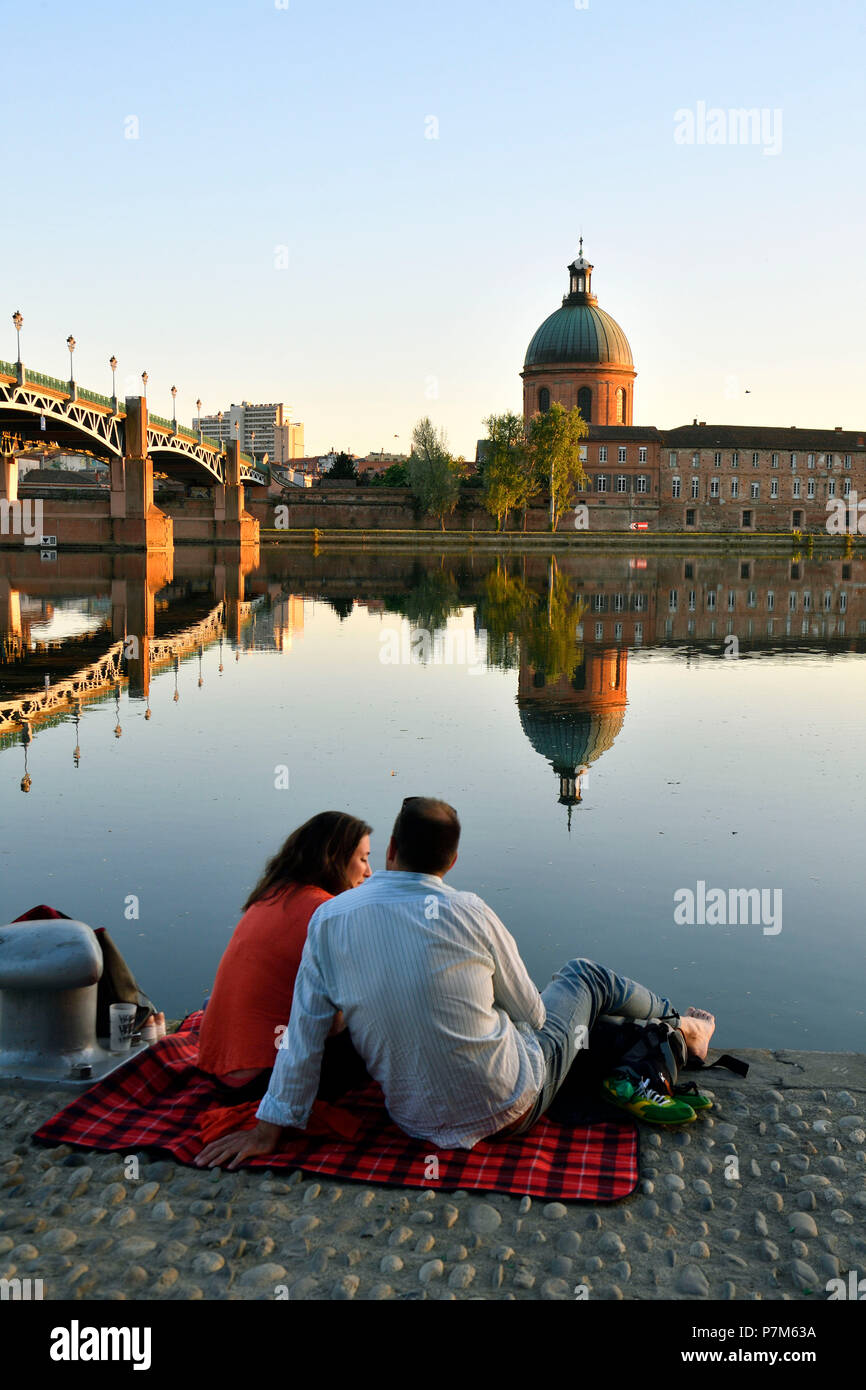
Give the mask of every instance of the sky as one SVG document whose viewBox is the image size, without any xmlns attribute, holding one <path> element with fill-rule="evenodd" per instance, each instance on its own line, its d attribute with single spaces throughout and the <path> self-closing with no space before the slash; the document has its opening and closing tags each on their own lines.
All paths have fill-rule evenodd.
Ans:
<svg viewBox="0 0 866 1390">
<path fill-rule="evenodd" d="M 67 378 L 66 337 L 74 334 L 76 381 L 109 394 L 111 354 L 118 358 L 118 394 L 139 394 L 146 369 L 150 409 L 170 417 L 172 384 L 183 422 L 240 401 L 283 401 L 305 426 L 307 453 L 407 449 L 415 421 L 427 414 L 445 431 L 453 451 L 472 458 L 487 414 L 523 408 L 520 369 L 534 329 L 559 306 L 581 232 L 600 306 L 621 323 L 637 366 L 635 422 L 667 428 L 692 421 L 856 428 L 864 426 L 863 276 L 866 10 L 857 0 L 639 3 L 633 0 L 249 0 L 126 5 L 29 0 L 4 15 L 0 114 L 7 137 L 1 220 L 0 358 L 15 360 L 14 309 L 23 313 L 22 359 L 34 369 Z M 728 113 L 743 107 L 763 113 L 755 137 L 745 142 Z"/>
</svg>

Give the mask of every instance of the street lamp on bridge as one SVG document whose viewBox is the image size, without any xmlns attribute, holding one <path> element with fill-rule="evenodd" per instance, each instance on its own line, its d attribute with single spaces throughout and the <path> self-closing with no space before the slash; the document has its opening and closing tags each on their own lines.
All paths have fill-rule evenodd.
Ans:
<svg viewBox="0 0 866 1390">
<path fill-rule="evenodd" d="M 176 415 L 176 405 L 177 387 L 172 384 L 171 392 L 173 403 L 173 415 L 172 419 L 173 427 L 176 433 L 177 428 Z"/>
<path fill-rule="evenodd" d="M 218 425 L 219 425 L 218 434 L 220 448 L 222 451 L 223 445 L 222 432 L 223 412 L 220 410 L 217 415 Z"/>
<path fill-rule="evenodd" d="M 116 358 L 113 354 L 109 361 L 109 365 L 112 373 L 112 399 L 116 404 L 116 371 L 118 363 Z"/>
<path fill-rule="evenodd" d="M 76 345 L 75 338 L 71 335 L 69 335 L 66 340 L 70 358 L 70 383 L 74 383 L 73 355 Z"/>
<path fill-rule="evenodd" d="M 147 390 L 147 383 L 149 378 L 147 372 L 143 371 L 141 375 L 143 386 L 143 391 L 144 397 L 146 400 Z"/>
<path fill-rule="evenodd" d="M 256 432 L 254 428 L 251 432 L 251 452 L 253 464 L 255 465 L 255 436 Z"/>
<path fill-rule="evenodd" d="M 20 333 L 23 322 L 23 318 L 19 310 L 16 310 L 12 316 L 13 323 L 15 327 L 17 336 L 17 363 L 19 366 L 21 361 L 20 344 Z"/>
<path fill-rule="evenodd" d="M 202 406 L 202 402 L 199 397 L 196 401 L 196 405 L 198 413 L 197 419 L 197 423 L 200 440 L 202 439 L 202 419 L 201 414 Z"/>
</svg>

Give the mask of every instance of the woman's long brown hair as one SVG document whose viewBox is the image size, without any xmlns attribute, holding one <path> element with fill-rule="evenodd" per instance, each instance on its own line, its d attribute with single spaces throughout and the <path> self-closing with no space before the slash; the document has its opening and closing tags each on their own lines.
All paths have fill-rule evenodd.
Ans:
<svg viewBox="0 0 866 1390">
<path fill-rule="evenodd" d="M 342 812 L 328 811 L 314 816 L 294 831 L 267 864 L 261 877 L 243 905 L 244 911 L 259 901 L 276 895 L 294 884 L 314 885 L 335 896 L 348 888 L 347 870 L 362 838 L 371 833 L 371 827 L 361 820 Z"/>
</svg>

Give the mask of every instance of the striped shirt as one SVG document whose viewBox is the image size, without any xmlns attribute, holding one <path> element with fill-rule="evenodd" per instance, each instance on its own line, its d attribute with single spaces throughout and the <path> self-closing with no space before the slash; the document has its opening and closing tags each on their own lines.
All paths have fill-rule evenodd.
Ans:
<svg viewBox="0 0 866 1390">
<path fill-rule="evenodd" d="M 545 1022 L 545 1007 L 505 926 L 477 895 L 453 889 L 438 876 L 391 870 L 375 872 L 365 883 L 324 903 L 313 913 L 296 981 L 289 1023 L 278 1051 L 270 1085 L 257 1113 L 259 1120 L 304 1129 L 318 1088 L 323 1048 L 336 1010 L 342 1010 L 353 1044 L 383 1091 L 390 1116 L 407 1133 L 444 1148 L 468 1148 L 519 1118 L 535 1101 L 545 1076 L 544 1054 L 535 1033 Z"/>
</svg>

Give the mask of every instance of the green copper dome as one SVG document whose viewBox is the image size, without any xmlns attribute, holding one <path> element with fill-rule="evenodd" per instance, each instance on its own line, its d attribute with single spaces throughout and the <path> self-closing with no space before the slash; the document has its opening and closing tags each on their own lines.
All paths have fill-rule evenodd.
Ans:
<svg viewBox="0 0 866 1390">
<path fill-rule="evenodd" d="M 591 289 L 592 265 L 583 257 L 582 238 L 579 256 L 569 266 L 569 293 L 563 298 L 562 305 L 544 321 L 531 340 L 524 363 L 524 368 L 557 363 L 598 363 L 633 367 L 633 358 L 627 338 L 615 320 L 597 306 L 597 299 Z"/>
<path fill-rule="evenodd" d="M 618 324 L 606 313 L 597 307 L 584 303 L 580 304 L 565 304 L 548 317 L 535 333 L 527 350 L 524 367 L 555 363 L 608 363 L 633 367 L 632 353 L 627 338 Z"/>
</svg>

